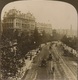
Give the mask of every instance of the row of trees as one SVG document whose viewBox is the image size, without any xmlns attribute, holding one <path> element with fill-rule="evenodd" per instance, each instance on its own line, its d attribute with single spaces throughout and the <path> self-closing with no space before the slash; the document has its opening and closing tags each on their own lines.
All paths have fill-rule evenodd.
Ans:
<svg viewBox="0 0 78 80">
<path fill-rule="evenodd" d="M 6 51 L 4 52 L 2 52 L 1 63 L 1 68 L 2 76 L 2 80 L 8 80 L 8 77 L 15 77 L 18 72 L 21 68 L 21 66 L 22 68 L 24 64 L 24 60 L 25 59 L 21 58 L 21 54 L 18 50 L 15 52 L 11 52 L 9 48 L 4 50 Z"/>
<path fill-rule="evenodd" d="M 74 49 L 78 51 L 78 47 L 77 49 L 78 45 L 78 38 L 76 37 L 67 37 L 65 34 L 61 40 L 62 42 Z"/>
<path fill-rule="evenodd" d="M 39 33 L 37 28 L 36 27 L 32 33 L 32 31 L 28 32 L 26 31 L 20 32 L 19 30 L 13 31 L 15 30 L 8 30 L 3 32 L 2 37 L 2 45 L 7 47 L 4 47 L 2 49 L 1 64 L 1 68 L 2 74 L 4 78 L 12 77 L 17 76 L 15 75 L 19 72 L 17 71 L 22 69 L 20 68 L 23 67 L 25 58 L 25 56 L 27 53 L 28 52 L 31 50 L 36 48 L 39 47 L 40 44 L 45 43 L 49 41 L 56 40 L 58 40 L 59 36 L 57 35 L 60 35 L 56 33 L 56 29 L 55 31 L 54 29 L 52 35 L 49 34 L 44 31 L 41 32 L 43 33 Z M 12 53 L 11 48 L 12 48 L 15 46 L 8 47 L 7 46 L 9 46 L 9 42 L 13 43 L 14 39 L 15 40 L 17 41 L 17 45 L 15 47 L 16 47 L 16 51 L 13 51 Z"/>
</svg>

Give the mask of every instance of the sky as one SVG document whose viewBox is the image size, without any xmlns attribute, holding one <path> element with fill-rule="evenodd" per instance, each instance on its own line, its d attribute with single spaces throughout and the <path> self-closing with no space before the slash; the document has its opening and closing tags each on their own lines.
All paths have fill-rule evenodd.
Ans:
<svg viewBox="0 0 78 80">
<path fill-rule="evenodd" d="M 34 17 L 35 15 L 36 21 L 36 22 L 47 23 L 48 23 L 52 24 L 52 28 L 56 28 L 54 29 L 58 28 L 61 29 L 59 28 L 64 29 L 70 29 L 71 25 L 73 30 L 74 29 L 77 30 L 77 12 L 75 8 L 70 4 L 64 2 L 54 1 L 14 1 L 16 2 L 12 2 L 8 4 L 3 8 L 1 16 L 1 19 L 3 19 L 3 16 L 5 11 L 8 12 L 8 10 L 15 8 L 15 9 L 19 10 L 23 13 L 31 12 L 33 15 Z"/>
</svg>

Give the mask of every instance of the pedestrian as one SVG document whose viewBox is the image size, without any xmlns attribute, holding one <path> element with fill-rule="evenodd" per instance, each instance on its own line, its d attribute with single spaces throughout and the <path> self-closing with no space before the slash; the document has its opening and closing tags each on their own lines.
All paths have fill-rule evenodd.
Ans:
<svg viewBox="0 0 78 80">
<path fill-rule="evenodd" d="M 53 65 L 52 70 L 54 74 L 54 72 L 55 69 Z"/>
<path fill-rule="evenodd" d="M 51 46 L 49 46 L 49 49 L 51 49 Z"/>
<path fill-rule="evenodd" d="M 37 50 L 36 54 L 40 53 L 39 52 L 39 50 Z"/>
<path fill-rule="evenodd" d="M 55 70 L 54 66 L 53 66 L 49 73 L 51 73 L 53 75 L 54 74 L 54 70 Z"/>
</svg>

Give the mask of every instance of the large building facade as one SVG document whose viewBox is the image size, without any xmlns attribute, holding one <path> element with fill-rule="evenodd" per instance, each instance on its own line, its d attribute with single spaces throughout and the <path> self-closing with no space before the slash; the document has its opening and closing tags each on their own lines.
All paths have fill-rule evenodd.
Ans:
<svg viewBox="0 0 78 80">
<path fill-rule="evenodd" d="M 6 11 L 3 18 L 2 27 L 3 25 L 3 30 L 12 29 L 16 30 L 17 29 L 22 31 L 27 30 L 34 30 L 36 22 L 35 24 L 35 17 L 29 12 L 26 14 L 22 13 L 19 11 L 15 9 L 12 9 L 10 10 L 7 12 Z"/>
<path fill-rule="evenodd" d="M 43 30 L 47 33 L 52 34 L 52 28 L 51 24 L 43 23 L 36 22 L 36 20 L 34 16 L 32 16 L 34 15 L 29 12 L 25 14 L 23 13 L 21 13 L 21 11 L 14 9 L 10 9 L 7 13 L 6 11 L 3 18 L 2 25 L 3 31 L 5 31 L 9 29 L 15 30 L 26 31 L 30 32 L 31 31 L 32 33 L 36 26 L 40 34 Z"/>
<path fill-rule="evenodd" d="M 50 24 L 45 23 L 41 23 L 37 22 L 36 25 L 38 29 L 39 33 L 43 33 L 41 32 L 44 31 L 47 33 L 52 34 L 52 25 Z"/>
</svg>

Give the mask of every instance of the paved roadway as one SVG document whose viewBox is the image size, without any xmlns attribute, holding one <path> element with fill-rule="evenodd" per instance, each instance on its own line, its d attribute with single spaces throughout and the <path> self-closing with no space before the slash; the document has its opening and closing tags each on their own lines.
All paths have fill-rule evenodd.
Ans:
<svg viewBox="0 0 78 80">
<path fill-rule="evenodd" d="M 43 58 L 47 59 L 49 53 L 48 48 L 48 46 L 44 46 L 41 51 L 35 58 L 33 61 L 34 62 L 32 66 L 31 71 L 30 69 L 24 80 L 48 80 L 49 78 L 49 74 L 51 62 L 47 62 L 47 66 L 45 67 L 40 67 L 41 59 Z"/>
<path fill-rule="evenodd" d="M 68 67 L 67 64 L 65 60 L 62 56 L 62 54 L 61 56 L 62 50 L 60 51 L 59 47 L 54 44 L 55 45 L 53 45 L 51 50 L 49 50 L 49 44 L 47 45 L 45 45 L 42 49 L 40 53 L 35 57 L 33 61 L 35 63 L 32 64 L 32 68 L 29 70 L 27 74 L 25 74 L 23 80 L 77 80 L 76 77 L 76 75 L 74 75 L 75 71 L 74 73 L 74 68 L 72 72 L 70 69 L 71 66 L 70 63 Z M 47 66 L 45 67 L 40 67 L 41 59 L 43 58 L 47 59 L 49 54 L 50 53 L 51 53 L 53 58 L 53 60 L 51 61 L 47 61 Z M 54 73 L 51 72 L 53 72 L 52 69 L 53 65 L 54 67 Z"/>
<path fill-rule="evenodd" d="M 77 60 L 76 62 L 77 58 L 73 56 L 65 56 L 67 57 L 63 56 L 63 51 L 61 47 L 60 46 L 59 44 L 57 49 L 59 53 L 60 59 L 62 59 L 63 64 L 64 62 L 64 67 L 68 67 L 65 69 L 65 72 L 68 71 L 66 74 L 68 73 L 69 76 L 68 76 L 70 80 L 77 80 Z M 66 71 L 66 69 L 67 69 L 67 70 Z"/>
<path fill-rule="evenodd" d="M 62 74 L 63 75 L 63 79 L 65 79 L 65 80 L 77 80 L 77 65 L 73 66 L 73 63 L 78 64 L 74 61 L 73 57 L 68 57 L 68 56 L 67 57 L 63 56 L 63 51 L 60 46 L 58 45 L 57 46 L 53 45 L 54 47 L 53 47 L 53 50 L 54 50 L 55 54 L 54 55 L 59 57 L 59 66 L 60 66 L 61 70 L 58 71 L 61 71 L 62 70 L 62 72 L 63 74 Z M 68 59 L 71 58 L 71 59 Z M 72 62 L 73 62 L 73 63 Z M 58 69 L 59 69 L 59 68 Z"/>
</svg>

